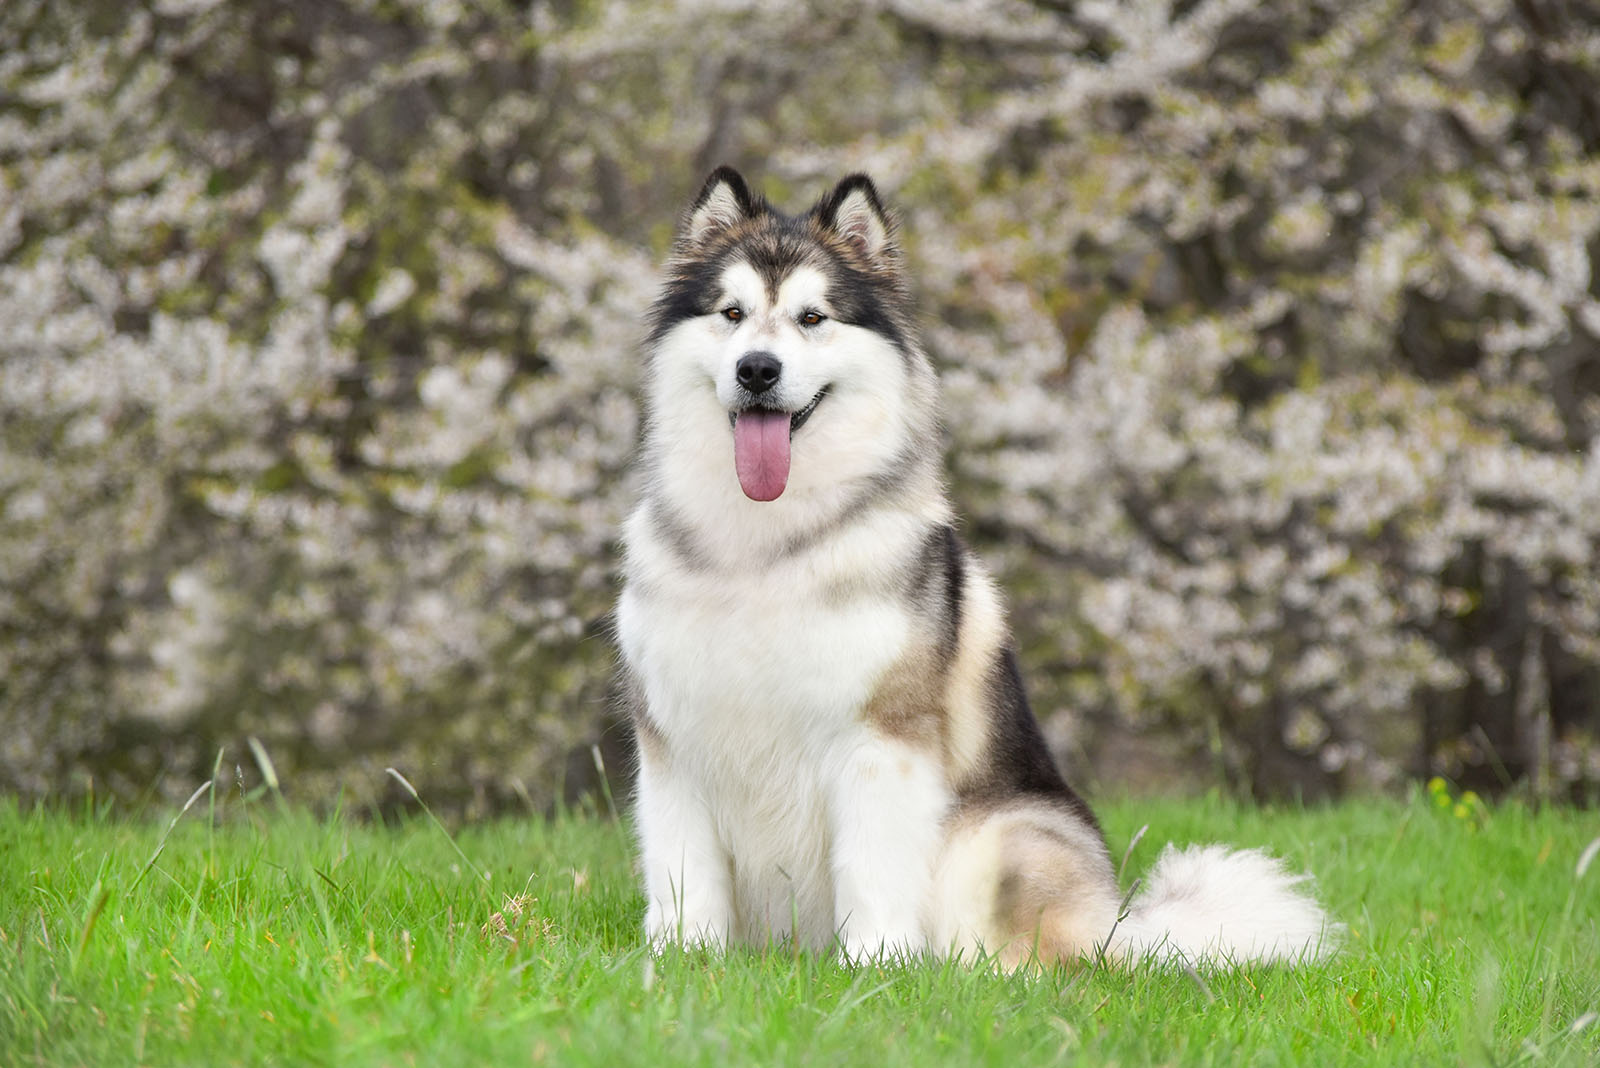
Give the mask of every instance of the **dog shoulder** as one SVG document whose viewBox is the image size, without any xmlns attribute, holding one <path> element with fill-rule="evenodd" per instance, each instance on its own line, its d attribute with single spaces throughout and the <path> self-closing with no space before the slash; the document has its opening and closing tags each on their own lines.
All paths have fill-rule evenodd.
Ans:
<svg viewBox="0 0 1600 1068">
<path fill-rule="evenodd" d="M 948 780 L 956 785 L 976 774 L 987 756 L 997 704 L 996 667 L 1009 641 L 1002 598 L 981 562 L 963 543 L 951 522 L 932 524 L 922 534 L 919 545 L 902 570 L 900 596 L 914 625 L 903 655 L 886 674 L 863 711 L 864 719 L 880 732 L 940 751 Z"/>
</svg>

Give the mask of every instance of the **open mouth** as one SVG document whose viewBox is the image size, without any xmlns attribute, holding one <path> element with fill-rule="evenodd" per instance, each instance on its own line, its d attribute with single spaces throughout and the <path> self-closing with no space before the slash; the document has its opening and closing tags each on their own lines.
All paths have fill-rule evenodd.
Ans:
<svg viewBox="0 0 1600 1068">
<path fill-rule="evenodd" d="M 803 407 L 789 415 L 789 432 L 790 438 L 808 420 L 828 392 L 829 387 L 824 387 Z M 736 428 L 738 419 L 743 415 L 754 413 L 777 415 L 782 414 L 780 411 L 755 406 L 728 413 L 730 428 Z"/>
<path fill-rule="evenodd" d="M 730 424 L 733 430 L 736 473 L 743 491 L 750 499 L 763 502 L 774 500 L 786 489 L 790 466 L 790 443 L 794 434 L 813 414 L 828 390 L 824 387 L 802 408 L 791 413 L 759 407 L 752 407 L 729 413 Z"/>
</svg>

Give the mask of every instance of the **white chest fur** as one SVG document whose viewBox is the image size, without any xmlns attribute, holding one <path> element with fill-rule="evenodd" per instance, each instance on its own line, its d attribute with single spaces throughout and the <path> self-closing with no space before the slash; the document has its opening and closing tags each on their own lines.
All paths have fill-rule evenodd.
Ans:
<svg viewBox="0 0 1600 1068">
<path fill-rule="evenodd" d="M 767 581 L 735 581 L 713 591 L 641 590 L 629 587 L 619 605 L 619 630 L 625 655 L 646 689 L 650 719 L 674 744 L 708 756 L 722 749 L 736 762 L 773 747 L 788 752 L 821 749 L 849 725 L 881 675 L 902 652 L 909 629 L 908 616 L 899 605 L 881 600 L 859 599 L 838 604 Z"/>
<path fill-rule="evenodd" d="M 690 566 L 660 539 L 646 507 L 629 521 L 627 583 L 618 605 L 618 631 L 624 658 L 644 688 L 651 720 L 677 747 L 747 755 L 775 748 L 789 752 L 821 749 L 852 723 L 886 669 L 903 654 L 913 624 L 907 606 L 889 593 L 925 532 L 926 518 L 908 514 L 888 515 L 829 537 L 807 551 Z"/>
</svg>

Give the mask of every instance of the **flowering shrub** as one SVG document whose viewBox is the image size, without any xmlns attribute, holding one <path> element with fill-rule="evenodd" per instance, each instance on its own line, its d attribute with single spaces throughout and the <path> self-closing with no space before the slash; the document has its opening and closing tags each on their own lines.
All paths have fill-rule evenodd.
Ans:
<svg viewBox="0 0 1600 1068">
<path fill-rule="evenodd" d="M 1322 792 L 1437 771 L 1480 789 L 1527 775 L 1542 792 L 1593 792 L 1600 779 L 1600 279 L 1600 28 L 1558 0 L 1396 3 L 1029 3 L 668 6 L 613 0 L 558 9 L 512 3 L 161 0 L 149 5 L 10 0 L 0 14 L 0 784 L 22 792 L 184 790 L 257 736 L 294 790 L 377 800 L 392 763 L 439 805 L 545 801 L 606 719 L 613 532 L 627 505 L 641 319 L 674 215 L 709 167 L 727 159 L 795 205 L 847 170 L 870 170 L 901 206 L 932 352 L 945 372 L 952 484 L 972 541 L 1003 573 L 1039 708 L 1063 753 L 1115 782 L 1092 758 L 1115 731 L 1169 727 L 1261 792 Z"/>
<path fill-rule="evenodd" d="M 404 765 L 443 800 L 549 794 L 567 748 L 592 736 L 605 692 L 599 620 L 610 600 L 608 562 L 636 420 L 628 368 L 652 268 L 644 251 L 586 229 L 553 226 L 541 184 L 564 181 L 560 121 L 546 119 L 532 42 L 505 44 L 510 11 L 468 13 L 433 5 L 305 4 L 290 5 L 159 4 L 123 19 L 120 5 L 7 5 L 3 68 L 9 107 L 0 130 L 1 182 L 11 191 L 0 299 L 3 442 L 0 779 L 31 794 L 64 788 L 79 771 L 117 792 L 137 791 L 169 769 L 180 787 L 209 770 L 219 748 L 257 735 L 296 787 L 318 797 L 345 781 L 359 799 L 383 777 L 343 775 L 345 766 Z"/>
</svg>

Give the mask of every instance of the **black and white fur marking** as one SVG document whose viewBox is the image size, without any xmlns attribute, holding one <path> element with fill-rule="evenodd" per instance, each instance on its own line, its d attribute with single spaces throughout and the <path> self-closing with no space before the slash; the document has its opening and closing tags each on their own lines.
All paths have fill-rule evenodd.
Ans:
<svg viewBox="0 0 1600 1068">
<path fill-rule="evenodd" d="M 1261 852 L 1211 846 L 1163 852 L 1126 919 L 1106 844 L 1091 811 L 1061 778 L 1027 703 L 997 587 L 959 538 L 941 479 L 936 377 L 918 341 L 894 224 L 869 178 L 848 176 L 803 215 L 785 216 L 752 192 L 739 174 L 725 167 L 712 174 L 682 221 L 649 332 L 643 496 L 625 527 L 625 582 L 616 617 L 640 749 L 638 820 L 647 905 L 646 934 L 654 942 L 762 945 L 784 937 L 859 960 L 881 955 L 986 953 L 1006 967 L 1077 958 L 1107 945 L 1116 958 L 1150 955 L 1243 962 L 1316 957 L 1332 949 L 1336 927 L 1283 864 Z"/>
</svg>

